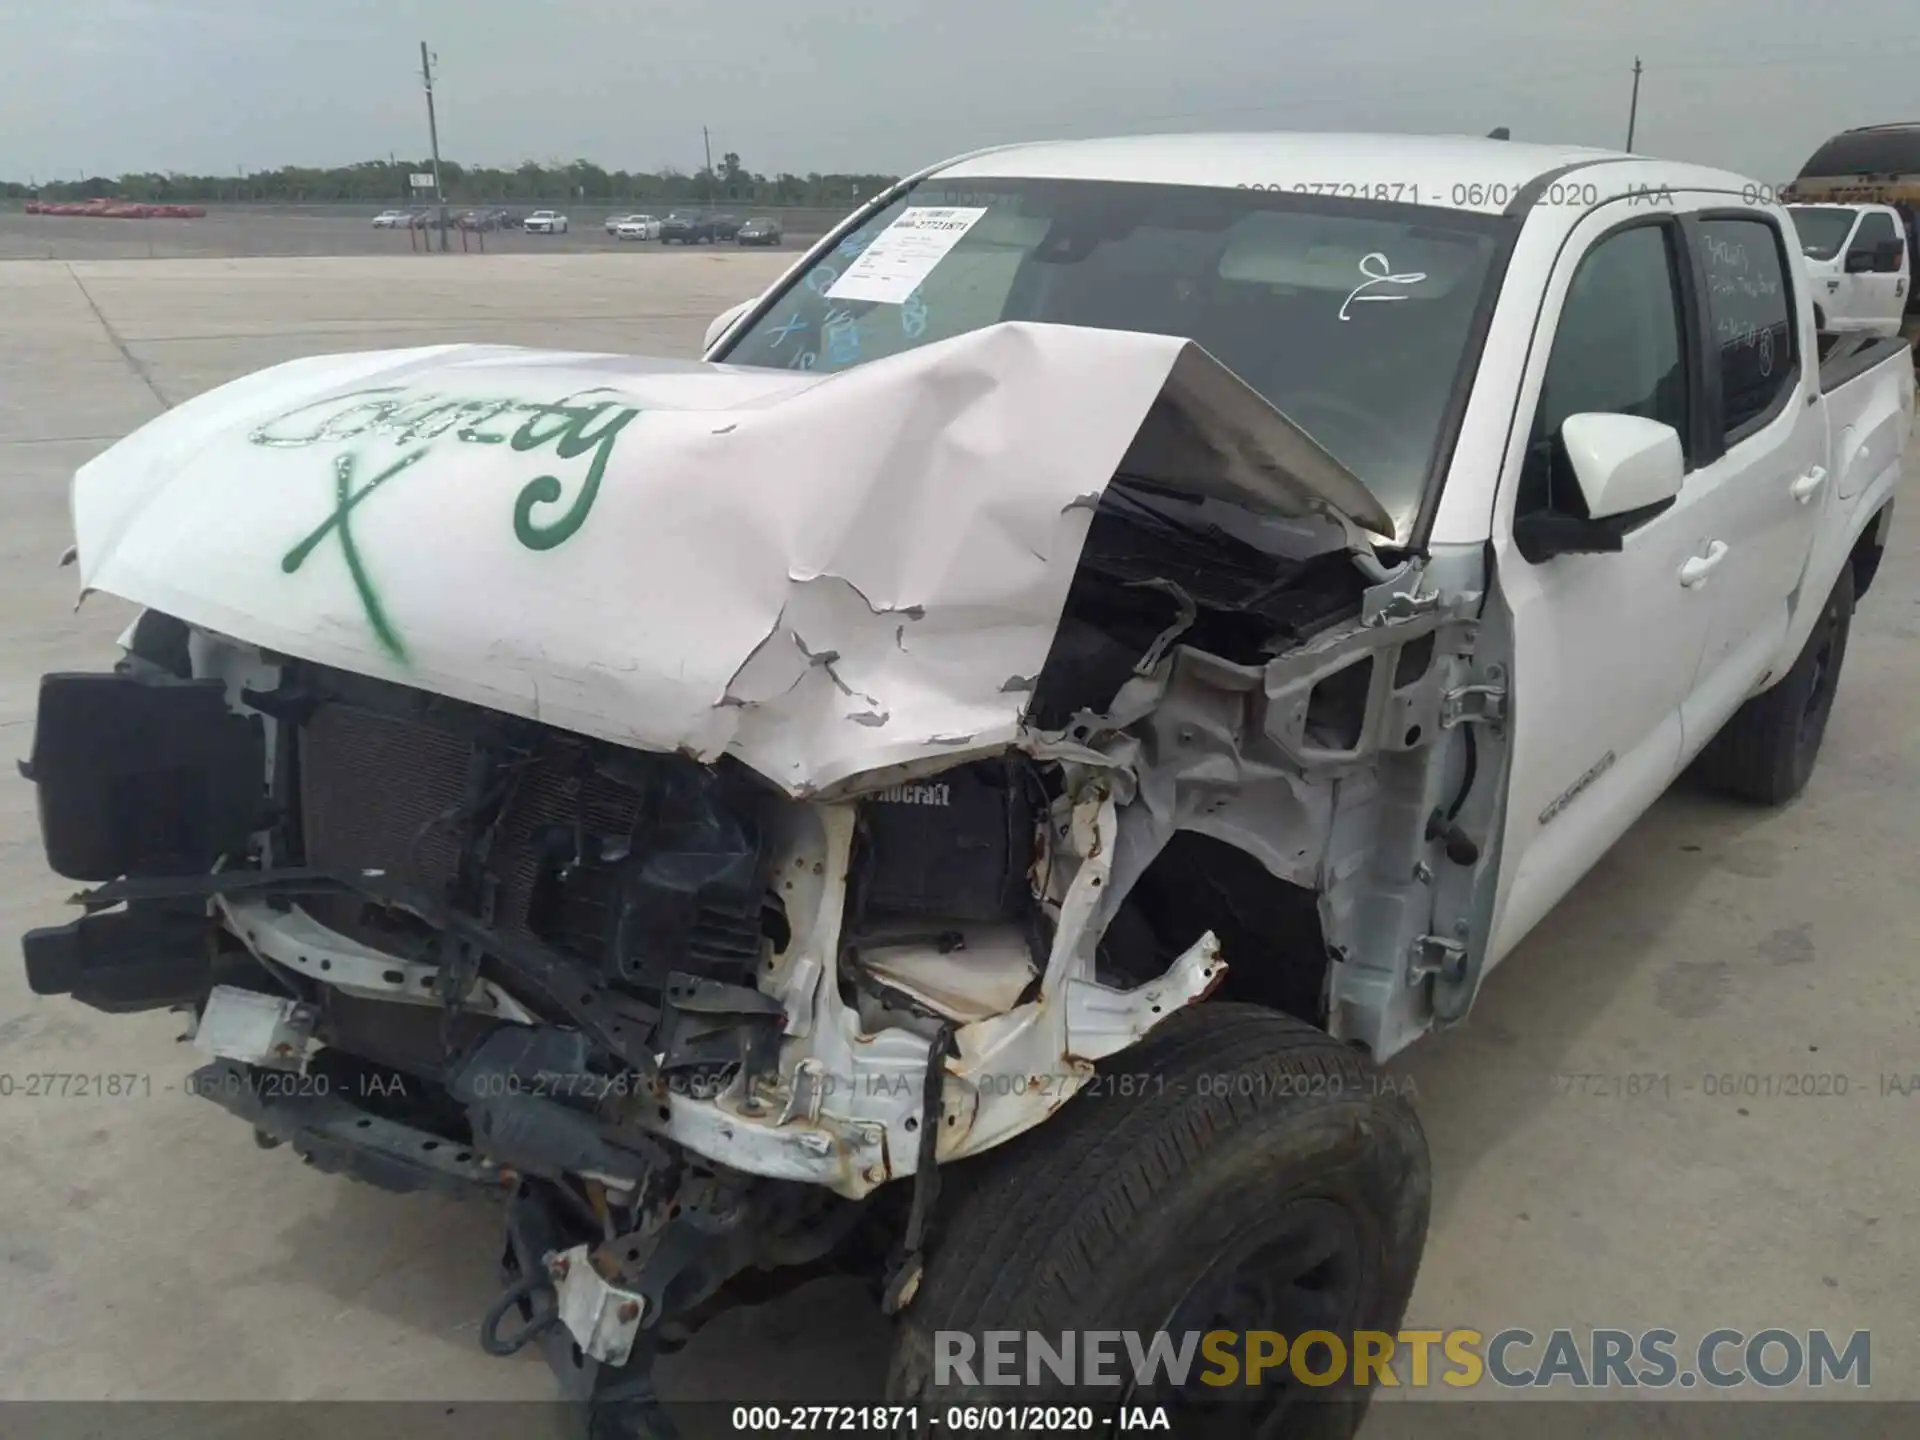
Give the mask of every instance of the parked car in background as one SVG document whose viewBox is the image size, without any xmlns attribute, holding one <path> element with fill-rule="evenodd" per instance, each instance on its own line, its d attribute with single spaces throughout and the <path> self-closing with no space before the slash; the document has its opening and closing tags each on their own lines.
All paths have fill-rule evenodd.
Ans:
<svg viewBox="0 0 1920 1440">
<path fill-rule="evenodd" d="M 736 239 L 741 223 L 738 217 L 726 214 L 717 214 L 709 218 L 715 241 L 730 241 Z"/>
<path fill-rule="evenodd" d="M 372 228 L 406 228 L 410 222 L 409 211 L 390 209 L 381 212 L 372 219 Z"/>
<path fill-rule="evenodd" d="M 639 241 L 658 240 L 661 235 L 661 220 L 646 214 L 633 214 L 620 218 L 612 233 L 618 241 Z"/>
<path fill-rule="evenodd" d="M 535 210 L 525 217 L 522 228 L 529 234 L 544 234 L 569 233 L 569 219 L 564 215 L 549 209 Z"/>
<path fill-rule="evenodd" d="M 1806 261 L 1819 331 L 1836 334 L 1860 333 L 1888 336 L 1899 335 L 1910 292 L 1910 260 L 1902 215 L 1889 204 L 1793 205 L 1788 207 Z"/>
<path fill-rule="evenodd" d="M 492 212 L 481 210 L 470 210 L 460 214 L 455 222 L 458 228 L 468 231 L 486 231 L 498 228 Z"/>
<path fill-rule="evenodd" d="M 778 221 L 770 218 L 754 218 L 748 220 L 738 228 L 734 238 L 739 246 L 781 246 L 784 234 Z"/>
<path fill-rule="evenodd" d="M 624 214 L 614 214 L 608 216 L 604 222 L 604 230 L 607 235 L 612 236 L 616 234 L 618 226 L 624 221 L 630 217 Z"/>
<path fill-rule="evenodd" d="M 422 208 L 411 212 L 408 218 L 408 228 L 427 230 L 431 229 L 450 228 L 453 222 L 450 217 L 444 218 L 437 208 Z"/>
<path fill-rule="evenodd" d="M 659 238 L 662 244 L 675 243 L 689 244 L 702 243 L 713 243 L 715 236 L 711 217 L 677 212 L 671 214 L 662 222 Z"/>
</svg>

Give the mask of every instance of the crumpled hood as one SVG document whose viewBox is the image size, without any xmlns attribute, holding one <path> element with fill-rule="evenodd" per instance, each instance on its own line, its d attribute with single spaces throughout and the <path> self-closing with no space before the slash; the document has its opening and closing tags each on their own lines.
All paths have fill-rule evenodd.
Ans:
<svg viewBox="0 0 1920 1440">
<path fill-rule="evenodd" d="M 634 747 L 738 758 L 794 795 L 811 793 L 873 769 L 1011 744 L 1059 621 L 1095 502 L 1118 468 L 1292 515 L 1321 510 L 1390 534 L 1376 501 L 1335 460 L 1193 344 L 1165 337 L 1010 322 L 830 375 L 630 357 L 455 346 L 296 360 L 209 392 L 153 421 L 78 471 L 72 501 L 81 583 L 274 651 L 443 694 Z"/>
</svg>

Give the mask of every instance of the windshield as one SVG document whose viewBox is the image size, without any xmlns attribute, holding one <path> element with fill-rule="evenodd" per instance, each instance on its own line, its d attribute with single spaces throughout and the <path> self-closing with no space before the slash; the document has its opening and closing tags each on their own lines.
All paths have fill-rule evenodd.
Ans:
<svg viewBox="0 0 1920 1440">
<path fill-rule="evenodd" d="M 1814 259 L 1826 260 L 1836 256 L 1852 230 L 1858 212 L 1850 207 L 1795 207 L 1787 207 L 1805 254 Z"/>
<path fill-rule="evenodd" d="M 1360 476 L 1406 536 L 1434 460 L 1455 380 L 1468 356 L 1472 320 L 1504 224 L 1500 218 L 1416 206 L 1273 191 L 1038 179 L 945 180 L 935 176 L 873 216 L 781 295 L 716 358 L 733 364 L 836 370 L 1013 319 L 1174 335 L 1195 340 Z M 875 249 L 858 271 L 848 272 L 870 245 Z"/>
</svg>

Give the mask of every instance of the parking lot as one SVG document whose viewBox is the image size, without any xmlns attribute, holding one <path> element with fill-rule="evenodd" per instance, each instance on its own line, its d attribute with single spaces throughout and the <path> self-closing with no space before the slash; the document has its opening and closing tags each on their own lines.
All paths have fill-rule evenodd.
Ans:
<svg viewBox="0 0 1920 1440">
<path fill-rule="evenodd" d="M 438 252 L 438 232 L 373 228 L 371 220 L 380 207 L 211 207 L 208 216 L 196 219 L 123 219 L 25 214 L 17 205 L 0 205 L 0 259 L 88 260 L 308 256 L 407 256 L 424 259 Z M 653 256 L 672 249 L 657 242 L 619 242 L 603 228 L 609 213 L 624 214 L 647 209 L 638 205 L 609 211 L 604 205 L 578 210 L 560 207 L 571 223 L 567 233 L 530 234 L 517 230 L 447 234 L 448 252 L 459 255 L 626 253 Z M 781 215 L 787 249 L 795 249 L 825 233 L 841 213 L 817 210 L 774 211 L 736 210 L 737 218 L 765 213 Z M 450 204 L 448 213 L 455 219 L 469 207 Z M 537 206 L 513 207 L 523 215 Z M 717 248 L 737 250 L 730 242 Z"/>
<path fill-rule="evenodd" d="M 1857 616 L 1836 712 L 1809 792 L 1782 813 L 1737 808 L 1682 787 L 1666 798 L 1489 981 L 1465 1028 L 1424 1041 L 1392 1068 L 1411 1085 L 1435 1154 L 1435 1213 L 1410 1325 L 1670 1328 L 1689 1338 L 1719 1327 L 1873 1331 L 1873 1398 L 1920 1398 L 1920 1339 L 1912 1322 L 1920 1265 L 1920 1059 L 1915 1056 L 1920 830 L 1920 529 L 1899 523 L 1879 579 Z M 63 1000 L 36 1000 L 10 959 L 0 962 L 0 1073 L 125 1071 L 151 1077 L 147 1091 L 118 1099 L 0 1098 L 0 1396 L 17 1399 L 535 1398 L 552 1392 L 538 1359 L 490 1360 L 474 1338 L 495 1289 L 496 1219 L 479 1207 L 385 1194 L 257 1150 L 245 1126 L 180 1090 L 193 1061 L 168 1014 L 112 1018 Z M 8 516 L 0 538 L 0 750 L 26 755 L 40 673 L 107 666 L 129 608 L 97 595 L 76 609 L 65 498 L 72 470 L 160 409 L 231 378 L 296 355 L 464 340 L 691 355 L 712 315 L 758 290 L 795 256 L 714 249 L 614 253 L 596 226 L 556 240 L 514 236 L 513 252 L 429 257 L 406 253 L 407 234 L 359 230 L 396 254 L 147 259 L 120 250 L 129 221 L 61 221 L 99 229 L 104 258 L 0 262 L 0 470 Z M 821 1282 L 760 1311 L 731 1314 L 662 1368 L 668 1393 L 729 1398 L 771 1351 L 790 1398 L 878 1397 L 887 1327 L 854 1287 Z M 0 931 L 58 922 L 71 887 L 43 868 L 30 785 L 8 772 L 0 782 Z M 242 247 L 234 221 L 163 223 Z M 0 256 L 28 253 L 22 215 L 4 216 Z"/>
</svg>

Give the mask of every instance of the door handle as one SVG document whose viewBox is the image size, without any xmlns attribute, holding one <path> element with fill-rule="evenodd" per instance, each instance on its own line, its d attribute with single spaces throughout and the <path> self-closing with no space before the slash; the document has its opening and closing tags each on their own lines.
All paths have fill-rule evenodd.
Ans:
<svg viewBox="0 0 1920 1440">
<path fill-rule="evenodd" d="M 1704 583 L 1713 569 L 1726 557 L 1729 547 L 1723 542 L 1716 540 L 1710 542 L 1706 555 L 1690 557 L 1679 569 L 1679 581 L 1683 587 L 1694 588 Z"/>
<path fill-rule="evenodd" d="M 1816 466 L 1792 482 L 1790 492 L 1794 499 L 1804 504 L 1808 502 L 1815 496 L 1827 479 L 1827 472 L 1824 467 Z"/>
</svg>

